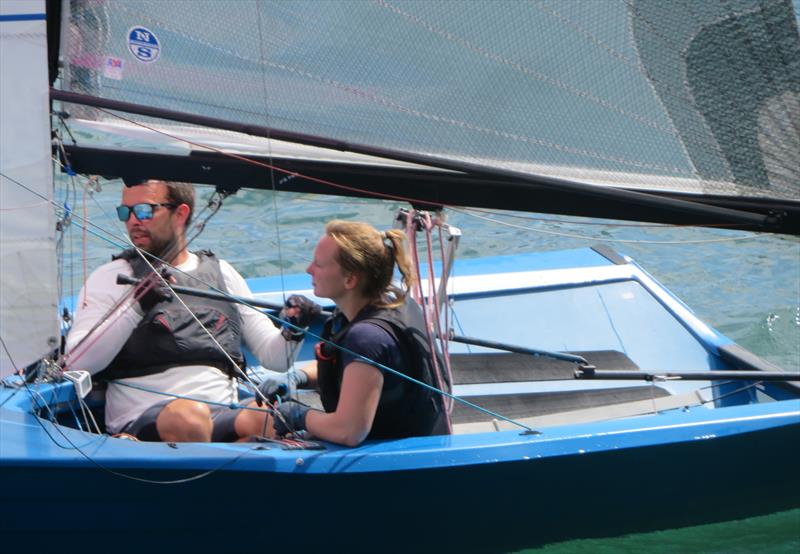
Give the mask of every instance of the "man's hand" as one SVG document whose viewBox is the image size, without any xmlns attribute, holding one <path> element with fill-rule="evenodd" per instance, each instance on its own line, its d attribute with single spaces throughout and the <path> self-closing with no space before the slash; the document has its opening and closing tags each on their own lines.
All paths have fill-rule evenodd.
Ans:
<svg viewBox="0 0 800 554">
<path fill-rule="evenodd" d="M 138 302 L 143 313 L 146 314 L 159 302 L 172 300 L 173 295 L 171 290 L 164 281 L 174 282 L 174 278 L 167 268 L 161 268 L 158 276 L 151 271 L 144 277 L 133 275 L 141 280 L 134 289 L 134 297 Z"/>
<path fill-rule="evenodd" d="M 259 407 L 263 405 L 262 395 L 270 403 L 274 402 L 277 398 L 284 400 L 293 395 L 297 388 L 302 386 L 308 383 L 308 375 L 301 369 L 295 369 L 282 373 L 268 373 L 257 387 L 261 394 L 256 394 L 256 402 Z"/>
<path fill-rule="evenodd" d="M 294 433 L 306 429 L 305 421 L 307 413 L 311 408 L 290 400 L 277 406 L 273 415 L 273 427 L 277 436 L 284 436 L 290 433 Z"/>
<path fill-rule="evenodd" d="M 321 307 L 316 303 L 301 295 L 292 295 L 287 298 L 284 306 L 279 315 L 280 320 L 286 321 L 299 328 L 304 329 L 321 313 Z M 301 341 L 305 334 L 301 331 L 287 326 L 283 326 L 281 332 L 285 340 L 290 341 Z"/>
</svg>

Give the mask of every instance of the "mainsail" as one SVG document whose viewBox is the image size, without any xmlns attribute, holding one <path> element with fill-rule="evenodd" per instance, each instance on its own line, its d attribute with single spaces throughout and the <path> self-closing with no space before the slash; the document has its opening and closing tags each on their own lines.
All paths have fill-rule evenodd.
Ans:
<svg viewBox="0 0 800 554">
<path fill-rule="evenodd" d="M 52 182 L 49 109 L 46 60 L 47 50 L 44 0 L 34 2 L 8 1 L 0 2 L 0 62 L 4 75 L 16 75 L 14 79 L 0 79 L 0 213 L 0 326 L 3 335 L 0 350 L 0 376 L 4 376 L 41 358 L 59 346 L 59 327 L 54 315 L 58 312 L 54 210 L 51 205 L 53 187 Z"/>
<path fill-rule="evenodd" d="M 411 1 L 207 2 L 191 5 L 153 1 L 71 0 L 62 27 L 63 90 L 270 129 L 328 138 L 333 143 L 364 145 L 480 167 L 612 188 L 654 192 L 688 199 L 722 199 L 730 206 L 771 205 L 800 214 L 800 39 L 796 9 L 790 0 L 687 1 L 676 4 L 650 0 L 607 0 L 592 2 L 445 2 Z M 536 184 L 521 187 L 533 200 L 519 208 L 584 213 L 574 206 L 549 206 L 558 184 L 548 183 L 545 195 L 535 196 Z M 442 202 L 476 202 L 475 198 L 442 192 Z M 80 115 L 108 120 L 109 114 L 67 108 Z M 489 187 L 482 198 L 490 206 L 499 195 Z M 605 215 L 626 216 L 618 210 Z"/>
</svg>

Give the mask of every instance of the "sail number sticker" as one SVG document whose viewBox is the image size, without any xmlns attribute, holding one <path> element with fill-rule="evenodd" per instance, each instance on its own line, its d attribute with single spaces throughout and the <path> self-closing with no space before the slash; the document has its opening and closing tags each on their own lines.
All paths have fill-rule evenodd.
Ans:
<svg viewBox="0 0 800 554">
<path fill-rule="evenodd" d="M 134 57 L 141 62 L 146 63 L 150 63 L 156 61 L 160 55 L 161 46 L 155 34 L 145 27 L 139 26 L 135 26 L 128 30 L 128 37 L 127 41 L 129 50 Z"/>
</svg>

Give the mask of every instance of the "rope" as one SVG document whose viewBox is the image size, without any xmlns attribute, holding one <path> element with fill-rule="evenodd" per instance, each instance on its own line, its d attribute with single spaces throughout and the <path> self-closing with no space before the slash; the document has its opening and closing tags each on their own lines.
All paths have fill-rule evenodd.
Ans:
<svg viewBox="0 0 800 554">
<path fill-rule="evenodd" d="M 442 225 L 440 224 L 438 228 L 440 250 L 440 254 L 442 262 L 442 268 L 440 288 L 445 294 L 445 298 L 442 304 L 444 307 L 444 327 L 446 332 L 439 335 L 439 339 L 445 362 L 445 366 L 448 372 L 448 379 L 451 384 L 454 382 L 449 352 L 449 343 L 451 326 L 450 323 L 450 302 L 447 296 L 447 286 L 451 269 L 447 264 L 450 259 L 449 255 L 445 251 Z M 451 242 L 451 249 L 455 247 Z M 450 408 L 452 411 L 452 404 Z"/>
<path fill-rule="evenodd" d="M 449 336 L 449 329 L 446 325 L 442 331 L 441 316 L 439 309 L 440 304 L 436 285 L 434 267 L 432 237 L 432 230 L 434 226 L 438 227 L 441 233 L 441 223 L 438 218 L 434 220 L 427 211 L 420 220 L 420 227 L 425 233 L 428 261 L 428 284 L 429 291 L 427 305 L 427 310 L 432 314 L 430 319 L 434 322 L 435 332 L 431 328 L 427 329 L 428 337 L 431 347 L 431 352 L 435 352 L 436 336 L 442 337 Z M 439 367 L 438 356 L 433 355 L 437 382 L 440 388 L 444 389 L 444 372 L 448 373 L 446 382 L 452 383 L 452 371 L 450 367 L 448 354 L 443 355 L 444 367 Z M 445 405 L 448 413 L 452 412 L 453 403 L 446 398 Z M 446 281 L 446 272 L 445 261 L 442 257 L 442 280 Z M 452 424 L 448 417 L 448 424 L 450 432 L 452 432 Z"/>
</svg>

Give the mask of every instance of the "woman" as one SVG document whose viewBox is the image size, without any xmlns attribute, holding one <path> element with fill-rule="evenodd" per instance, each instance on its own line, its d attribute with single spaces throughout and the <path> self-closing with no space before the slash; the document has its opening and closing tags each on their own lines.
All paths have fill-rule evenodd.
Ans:
<svg viewBox="0 0 800 554">
<path fill-rule="evenodd" d="M 350 446 L 358 445 L 367 438 L 394 438 L 446 433 L 447 423 L 440 394 L 376 365 L 383 365 L 430 385 L 434 383 L 433 364 L 420 309 L 406 296 L 414 280 L 408 255 L 404 247 L 405 234 L 398 230 L 380 232 L 364 222 L 330 221 L 315 249 L 313 261 L 308 267 L 315 295 L 333 300 L 339 311 L 326 325 L 322 338 L 337 344 L 341 349 L 322 342 L 317 347 L 317 362 L 287 375 L 293 385 L 318 386 L 325 411 L 314 410 L 291 400 L 280 404 L 272 421 L 277 435 L 306 429 L 315 437 Z M 403 291 L 391 284 L 395 263 L 402 274 Z M 272 393 L 276 387 L 266 382 L 261 392 Z"/>
</svg>

